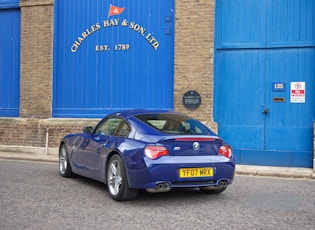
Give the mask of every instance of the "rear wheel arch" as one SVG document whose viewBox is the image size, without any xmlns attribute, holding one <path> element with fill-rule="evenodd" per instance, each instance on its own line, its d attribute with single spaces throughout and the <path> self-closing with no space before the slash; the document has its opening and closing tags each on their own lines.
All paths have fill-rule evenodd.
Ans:
<svg viewBox="0 0 315 230">
<path fill-rule="evenodd" d="M 128 175 L 126 169 L 125 163 L 123 158 L 120 154 L 116 152 L 112 152 L 108 157 L 106 162 L 106 166 L 105 181 L 106 182 L 109 194 L 114 200 L 119 201 L 131 200 L 135 199 L 138 193 L 138 189 L 133 189 L 129 187 Z"/>
<path fill-rule="evenodd" d="M 120 152 L 116 150 L 111 152 L 110 152 L 107 157 L 105 163 L 105 183 L 107 183 L 107 179 L 106 181 L 107 175 L 107 170 L 108 164 L 111 158 L 115 155 L 119 155 L 121 157 L 124 164 L 125 169 L 127 172 L 126 162 L 125 164 L 124 158 Z M 129 177 L 128 173 L 127 175 L 128 185 L 130 184 Z"/>
</svg>

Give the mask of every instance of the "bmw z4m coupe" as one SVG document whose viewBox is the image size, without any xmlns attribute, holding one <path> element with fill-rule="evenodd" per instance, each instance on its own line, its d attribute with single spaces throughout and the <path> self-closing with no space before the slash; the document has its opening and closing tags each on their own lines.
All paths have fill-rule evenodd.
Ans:
<svg viewBox="0 0 315 230">
<path fill-rule="evenodd" d="M 174 188 L 199 188 L 201 192 L 215 194 L 223 192 L 233 181 L 235 170 L 235 161 L 231 147 L 201 122 L 186 115 L 172 111 L 144 110 L 130 110 L 114 113 L 106 116 L 94 127 L 88 126 L 83 128 L 83 133 L 66 135 L 61 141 L 59 149 L 59 170 L 62 177 L 70 177 L 76 174 L 102 182 L 107 185 L 109 195 L 115 200 L 120 201 L 135 199 L 140 189 L 144 189 L 151 193 L 167 192 Z"/>
</svg>

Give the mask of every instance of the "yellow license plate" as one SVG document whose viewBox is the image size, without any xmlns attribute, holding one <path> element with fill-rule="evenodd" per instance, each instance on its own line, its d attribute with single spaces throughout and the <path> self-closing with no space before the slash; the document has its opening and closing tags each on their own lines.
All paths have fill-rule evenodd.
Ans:
<svg viewBox="0 0 315 230">
<path fill-rule="evenodd" d="M 186 178 L 203 177 L 212 177 L 213 175 L 213 168 L 209 167 L 211 168 L 180 168 L 179 170 L 180 178 Z"/>
</svg>

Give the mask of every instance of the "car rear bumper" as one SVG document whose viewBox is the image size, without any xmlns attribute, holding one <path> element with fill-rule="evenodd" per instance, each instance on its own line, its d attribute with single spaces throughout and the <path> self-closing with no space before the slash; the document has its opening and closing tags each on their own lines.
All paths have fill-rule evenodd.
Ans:
<svg viewBox="0 0 315 230">
<path fill-rule="evenodd" d="M 139 169 L 132 169 L 127 167 L 129 178 L 129 186 L 133 188 L 145 189 L 149 188 L 153 188 L 162 183 L 168 183 L 171 188 L 186 188 L 208 186 L 217 186 L 221 181 L 225 181 L 229 184 L 231 184 L 234 178 L 235 168 L 235 163 L 234 158 L 229 159 L 223 156 L 176 156 L 178 157 L 170 156 L 165 156 L 155 160 L 151 160 L 147 158 L 144 158 L 144 167 L 140 167 Z M 181 178 L 179 171 L 182 168 L 212 168 L 212 176 L 204 176 L 185 178 Z"/>
</svg>

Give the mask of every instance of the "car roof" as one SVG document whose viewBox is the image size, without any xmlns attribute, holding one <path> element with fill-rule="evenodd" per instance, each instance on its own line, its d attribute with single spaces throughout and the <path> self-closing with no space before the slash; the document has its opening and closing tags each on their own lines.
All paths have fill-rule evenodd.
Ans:
<svg viewBox="0 0 315 230">
<path fill-rule="evenodd" d="M 158 110 L 140 109 L 132 109 L 130 110 L 124 110 L 116 112 L 109 115 L 115 115 L 119 116 L 126 117 L 134 116 L 142 114 L 158 114 L 167 113 L 180 114 L 182 113 L 175 112 L 171 110 Z"/>
</svg>

